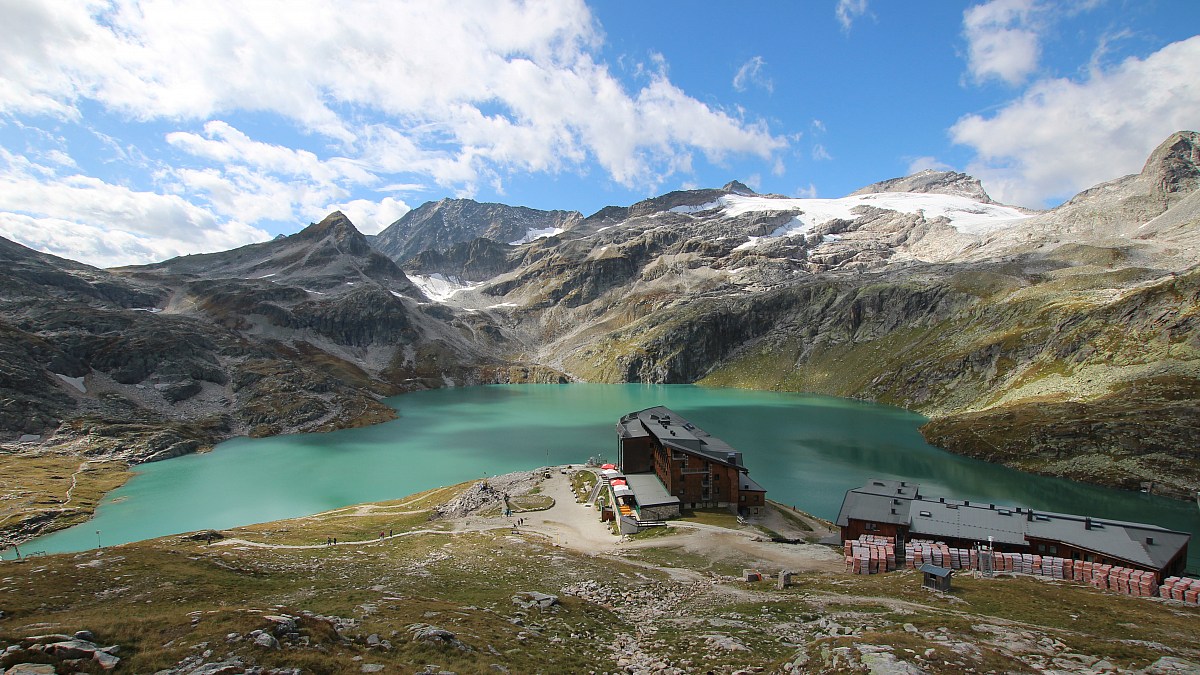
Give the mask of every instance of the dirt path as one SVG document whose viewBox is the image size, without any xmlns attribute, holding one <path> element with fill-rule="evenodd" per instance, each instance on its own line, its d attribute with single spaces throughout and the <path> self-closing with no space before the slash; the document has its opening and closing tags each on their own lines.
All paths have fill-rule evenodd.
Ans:
<svg viewBox="0 0 1200 675">
<path fill-rule="evenodd" d="M 669 526 L 681 532 L 667 537 L 622 543 L 621 550 L 635 550 L 645 548 L 671 548 L 717 561 L 741 562 L 747 568 L 759 568 L 764 572 L 784 569 L 797 572 L 810 571 L 840 571 L 844 564 L 843 557 L 826 546 L 815 544 L 783 544 L 761 539 L 761 534 L 753 531 L 731 529 L 710 525 L 670 520 Z"/>
<path fill-rule="evenodd" d="M 827 547 L 813 544 L 782 544 L 763 540 L 761 533 L 752 529 L 738 530 L 698 523 L 671 521 L 669 526 L 677 532 L 669 536 L 633 541 L 613 535 L 592 506 L 577 502 L 570 480 L 577 467 L 553 467 L 549 477 L 539 483 L 541 493 L 554 499 L 553 506 L 543 511 L 525 512 L 506 517 L 473 515 L 445 520 L 449 529 L 415 529 L 380 538 L 339 542 L 333 546 L 361 546 L 384 543 L 394 539 L 424 534 L 454 534 L 503 530 L 540 537 L 556 545 L 590 555 L 610 555 L 621 557 L 621 552 L 652 548 L 676 549 L 715 561 L 727 561 L 740 566 L 774 572 L 781 569 L 796 571 L 839 571 L 843 564 L 842 556 Z M 371 504 L 351 506 L 308 517 L 304 520 L 334 517 L 360 517 L 419 512 L 423 510 L 404 510 L 415 502 L 428 500 L 435 495 L 425 494 L 418 498 L 385 506 Z M 232 538 L 214 542 L 213 546 L 243 546 L 278 549 L 322 549 L 326 544 L 275 544 Z M 679 569 L 648 564 L 644 566 L 678 575 Z"/>
</svg>

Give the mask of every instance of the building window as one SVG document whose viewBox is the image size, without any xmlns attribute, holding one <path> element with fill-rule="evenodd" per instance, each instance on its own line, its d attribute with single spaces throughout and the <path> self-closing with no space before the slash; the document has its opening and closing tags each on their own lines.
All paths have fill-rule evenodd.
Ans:
<svg viewBox="0 0 1200 675">
<path fill-rule="evenodd" d="M 746 501 L 746 497 L 745 495 L 741 495 L 740 497 L 740 501 L 744 502 Z"/>
<path fill-rule="evenodd" d="M 865 531 L 878 531 L 879 527 L 877 523 L 871 522 L 867 522 L 865 525 Z"/>
<path fill-rule="evenodd" d="M 1053 545 L 1049 546 L 1049 551 L 1050 555 L 1057 555 L 1057 547 Z"/>
<path fill-rule="evenodd" d="M 1038 544 L 1037 549 L 1038 553 L 1044 553 L 1046 552 L 1046 548 L 1045 544 Z"/>
</svg>

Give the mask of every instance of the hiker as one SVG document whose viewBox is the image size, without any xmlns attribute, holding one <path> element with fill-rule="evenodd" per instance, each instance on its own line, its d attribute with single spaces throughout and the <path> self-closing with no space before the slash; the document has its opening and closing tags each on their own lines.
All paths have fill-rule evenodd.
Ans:
<svg viewBox="0 0 1200 675">
<path fill-rule="evenodd" d="M 389 537 L 390 537 L 394 536 L 393 532 L 395 531 L 391 529 L 389 529 Z"/>
<path fill-rule="evenodd" d="M 384 539 L 384 535 L 385 536 L 383 531 L 381 531 L 379 535 L 380 540 Z"/>
</svg>

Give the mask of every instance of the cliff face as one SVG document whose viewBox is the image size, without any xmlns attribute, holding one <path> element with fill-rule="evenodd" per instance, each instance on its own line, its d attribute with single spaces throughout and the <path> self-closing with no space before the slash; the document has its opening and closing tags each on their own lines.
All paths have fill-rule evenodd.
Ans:
<svg viewBox="0 0 1200 675">
<path fill-rule="evenodd" d="M 527 237 L 531 231 L 548 231 L 569 229 L 583 219 L 580 213 L 572 211 L 542 211 L 525 207 L 514 207 L 502 204 L 482 203 L 467 199 L 445 199 L 425 204 L 409 212 L 371 239 L 372 246 L 397 261 L 406 261 L 425 251 L 445 251 L 457 244 L 467 243 L 482 237 L 504 245 Z"/>
</svg>

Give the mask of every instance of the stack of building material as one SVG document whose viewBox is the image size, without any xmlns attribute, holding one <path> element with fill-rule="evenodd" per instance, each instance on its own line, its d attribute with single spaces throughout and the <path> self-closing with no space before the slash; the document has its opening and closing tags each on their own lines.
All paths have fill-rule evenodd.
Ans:
<svg viewBox="0 0 1200 675">
<path fill-rule="evenodd" d="M 855 574 L 875 574 L 896 570 L 896 564 L 894 538 L 874 535 L 860 535 L 859 540 L 848 540 L 844 541 L 845 560 L 847 572 Z"/>
<path fill-rule="evenodd" d="M 1200 580 L 1186 577 L 1172 577 L 1165 578 L 1163 585 L 1159 589 L 1160 597 L 1176 600 L 1195 605 L 1200 603 Z"/>
</svg>

